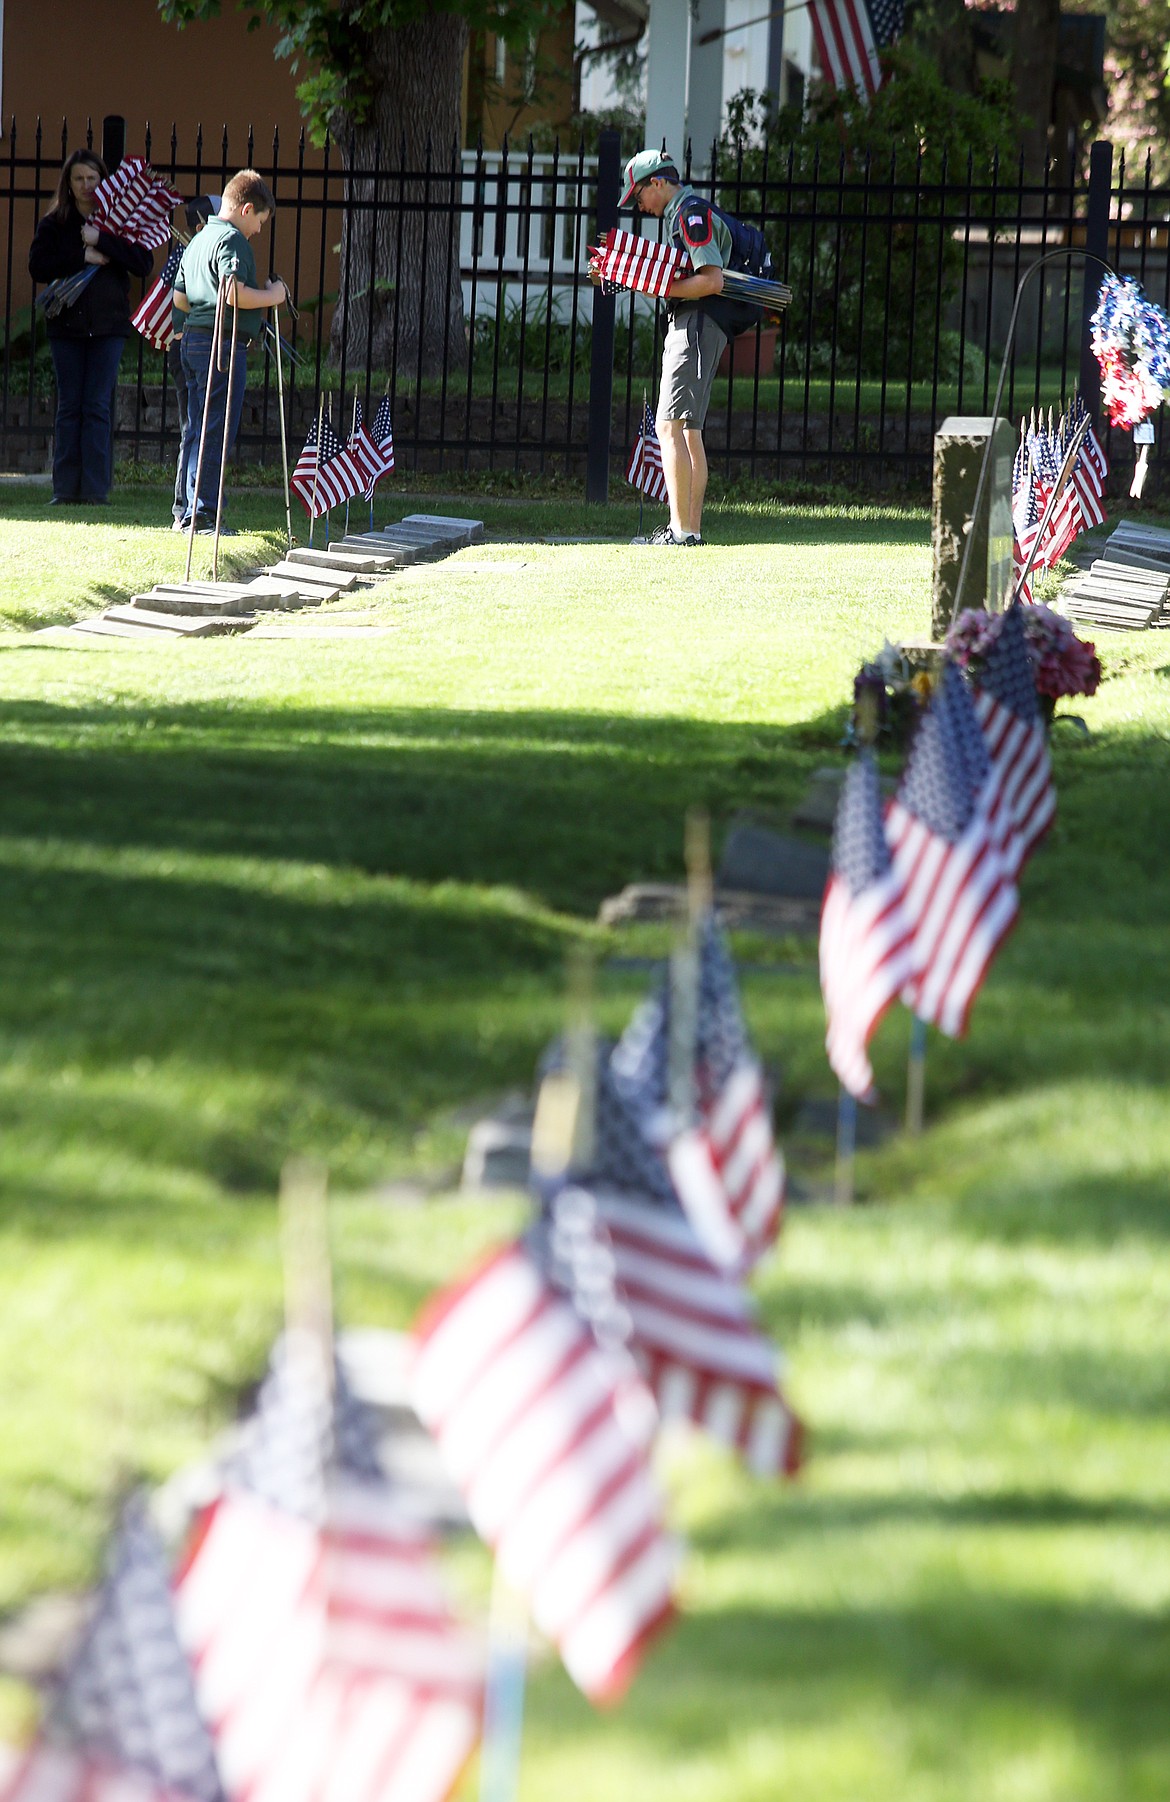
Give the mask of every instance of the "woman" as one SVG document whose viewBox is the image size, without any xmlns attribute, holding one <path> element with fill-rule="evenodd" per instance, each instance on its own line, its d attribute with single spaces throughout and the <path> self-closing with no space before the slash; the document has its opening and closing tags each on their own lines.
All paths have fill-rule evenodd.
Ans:
<svg viewBox="0 0 1170 1802">
<path fill-rule="evenodd" d="M 114 236 L 89 222 L 96 187 L 108 171 L 93 151 L 79 150 L 67 158 L 58 181 L 54 206 L 39 222 L 29 254 L 29 274 L 41 284 L 76 273 L 89 264 L 97 271 L 76 301 L 46 323 L 57 388 L 52 504 L 106 501 L 112 478 L 112 428 L 117 375 L 126 337 L 131 332 L 129 278 L 150 273 L 151 252 Z"/>
</svg>

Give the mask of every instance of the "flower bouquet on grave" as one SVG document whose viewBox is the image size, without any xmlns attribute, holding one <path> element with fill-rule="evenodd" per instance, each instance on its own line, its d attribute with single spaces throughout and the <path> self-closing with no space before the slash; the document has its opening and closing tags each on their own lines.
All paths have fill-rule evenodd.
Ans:
<svg viewBox="0 0 1170 1802">
<path fill-rule="evenodd" d="M 1020 603 L 1026 648 L 1029 656 L 1040 710 L 1046 722 L 1052 721 L 1057 700 L 1066 696 L 1091 696 L 1098 688 L 1102 673 L 1094 644 L 1078 637 L 1068 619 L 1040 603 Z M 1005 614 L 992 614 L 979 610 L 962 611 L 947 636 L 946 651 L 955 664 L 977 680 L 1002 628 Z"/>
<path fill-rule="evenodd" d="M 854 704 L 844 737 L 845 743 L 852 746 L 875 741 L 903 752 L 907 749 L 931 692 L 930 676 L 924 671 L 914 671 L 905 656 L 894 646 L 887 642 L 877 657 L 863 665 L 854 679 Z"/>
</svg>

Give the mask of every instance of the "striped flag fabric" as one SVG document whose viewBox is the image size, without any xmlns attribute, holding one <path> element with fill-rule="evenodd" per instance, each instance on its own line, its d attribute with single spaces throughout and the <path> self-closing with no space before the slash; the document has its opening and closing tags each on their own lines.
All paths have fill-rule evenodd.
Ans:
<svg viewBox="0 0 1170 1802">
<path fill-rule="evenodd" d="M 975 709 L 999 794 L 993 805 L 1006 813 L 1005 864 L 1014 878 L 1055 816 L 1055 798 L 1047 739 L 1041 720 L 1030 657 L 1027 650 L 1021 608 L 1014 604 L 1004 613 L 1000 629 L 973 682 Z"/>
<path fill-rule="evenodd" d="M 819 65 L 825 81 L 836 90 L 855 89 L 868 98 L 877 93 L 882 81 L 879 53 L 901 33 L 903 19 L 903 0 L 811 0 L 810 16 Z"/>
<path fill-rule="evenodd" d="M 131 320 L 134 329 L 158 351 L 165 352 L 176 340 L 177 335 L 172 327 L 172 309 L 174 284 L 182 254 L 182 245 L 175 244 L 169 254 L 161 274 L 147 292 Z"/>
<path fill-rule="evenodd" d="M 999 794 L 969 689 L 954 665 L 945 661 L 938 686 L 917 731 L 899 789 L 885 816 L 895 875 L 905 892 L 903 905 L 914 934 L 911 974 L 902 989 L 902 999 L 921 1019 L 954 1037 L 965 1033 L 971 1008 L 995 952 L 1017 916 L 1018 896 L 1005 853 L 1004 828 L 994 809 Z"/>
<path fill-rule="evenodd" d="M 664 1155 L 677 1196 L 707 1254 L 721 1267 L 739 1273 L 754 1264 L 773 1243 L 780 1227 L 785 1193 L 785 1164 L 772 1134 L 770 1106 L 760 1066 L 752 1051 L 740 1007 L 733 962 L 717 918 L 710 912 L 702 923 L 699 936 L 694 1041 L 694 1121 L 675 1119 L 670 1106 L 669 1073 L 672 997 L 669 979 L 641 1006 L 610 1059 L 614 1084 L 642 1124 L 647 1141 Z"/>
<path fill-rule="evenodd" d="M 364 492 L 366 477 L 333 428 L 330 420 L 321 420 L 319 436 L 317 420 L 312 423 L 304 445 L 290 478 L 290 487 L 298 496 L 311 518 L 316 518 Z"/>
<path fill-rule="evenodd" d="M 1012 571 L 1013 591 L 1018 590 L 1018 599 L 1030 603 L 1032 599 L 1030 582 L 1025 581 L 1019 586 L 1038 537 L 1041 514 L 1037 496 L 1035 478 L 1025 432 L 1027 422 L 1021 422 L 1021 439 L 1013 463 L 1012 492 L 1013 548 L 1013 566 Z"/>
<path fill-rule="evenodd" d="M 125 1510 L 111 1549 L 107 1574 L 82 1641 L 54 1689 L 41 1738 L 0 1779 L 2 1802 L 195 1802 L 226 1802 L 212 1739 L 198 1705 L 193 1671 L 180 1641 L 164 1555 L 140 1498 L 134 1498 Z"/>
<path fill-rule="evenodd" d="M 296 1334 L 280 1343 L 241 1454 L 227 1469 L 227 1489 L 206 1517 L 176 1589 L 179 1624 L 195 1664 L 198 1691 L 233 1802 L 413 1802 L 443 1802 L 458 1782 L 478 1739 L 482 1709 L 482 1650 L 453 1615 L 438 1576 L 428 1533 L 401 1512 L 377 1462 L 371 1426 L 335 1364 L 332 1396 L 326 1358 Z"/>
<path fill-rule="evenodd" d="M 1077 456 L 1071 478 L 1080 513 L 1082 529 L 1090 529 L 1105 522 L 1106 514 L 1104 503 L 1105 484 L 1108 476 L 1108 461 L 1090 419 L 1085 436 Z M 1061 443 L 1067 445 L 1088 415 L 1088 409 L 1081 395 L 1076 394 L 1061 421 Z"/>
<path fill-rule="evenodd" d="M 624 1371 L 552 1282 L 532 1246 L 519 1239 L 496 1253 L 428 1305 L 416 1326 L 411 1388 L 417 1412 L 434 1436 L 477 1531 L 494 1552 L 503 1577 L 527 1598 L 534 1624 L 557 1646 L 568 1674 L 589 1699 L 598 1704 L 618 1698 L 630 1683 L 647 1645 L 672 1617 L 676 1554 L 663 1523 L 663 1503 L 652 1476 L 644 1436 L 631 1419 Z"/>
<path fill-rule="evenodd" d="M 92 223 L 114 235 L 151 250 L 160 249 L 171 237 L 171 218 L 175 208 L 181 204 L 182 196 L 141 157 L 124 158 L 115 171 L 100 182 L 94 190 Z"/>
<path fill-rule="evenodd" d="M 1048 569 L 1055 566 L 1082 529 L 1075 488 L 1071 480 L 1066 480 L 1043 532 L 1035 561 Z M 1047 506 L 1060 478 L 1063 458 L 1059 451 L 1056 433 L 1042 421 L 1028 432 L 1029 451 L 1035 477 L 1037 505 L 1042 513 Z"/>
<path fill-rule="evenodd" d="M 826 1015 L 826 1049 L 831 1067 L 846 1090 L 865 1103 L 876 1099 L 868 1046 L 884 1014 L 913 973 L 913 930 L 905 912 L 903 879 L 895 869 L 886 836 L 878 771 L 872 751 L 863 748 L 847 771 L 835 818 L 831 870 L 822 907 L 819 946 L 820 980 Z"/>
<path fill-rule="evenodd" d="M 657 298 L 665 298 L 675 276 L 689 268 L 689 259 L 668 243 L 659 243 L 620 228 L 610 228 L 597 250 L 598 268 L 603 281 L 615 288 L 645 293 Z"/>
<path fill-rule="evenodd" d="M 645 403 L 640 432 L 632 450 L 627 467 L 626 479 L 635 488 L 645 493 L 650 499 L 665 503 L 669 499 L 663 470 L 661 448 L 650 406 Z"/>
<path fill-rule="evenodd" d="M 372 500 L 378 479 L 394 469 L 393 441 L 389 421 L 389 396 L 379 406 L 371 426 L 367 428 L 363 422 L 361 401 L 356 402 L 353 428 L 346 448 L 364 477 L 363 497 Z M 387 441 L 384 446 L 383 435 Z"/>
<path fill-rule="evenodd" d="M 780 1389 L 784 1366 L 774 1344 L 758 1329 L 753 1302 L 740 1283 L 712 1263 L 687 1219 L 676 1210 L 657 1207 L 645 1197 L 597 1187 L 592 1192 L 613 1249 L 617 1293 L 631 1320 L 630 1350 L 664 1421 L 689 1421 L 735 1451 L 755 1474 L 767 1478 L 796 1472 L 801 1460 L 802 1428 Z"/>
<path fill-rule="evenodd" d="M 739 1276 L 716 1265 L 681 1207 L 667 1162 L 648 1140 L 643 1123 L 616 1084 L 608 1049 L 601 1047 L 597 1069 L 594 1144 L 590 1165 L 573 1182 L 593 1197 L 613 1251 L 615 1306 L 630 1316 L 626 1346 L 665 1420 L 687 1420 L 738 1452 L 760 1476 L 790 1474 L 799 1466 L 803 1431 L 781 1388 L 782 1362 L 776 1348 L 756 1326 L 753 1306 Z"/>
</svg>

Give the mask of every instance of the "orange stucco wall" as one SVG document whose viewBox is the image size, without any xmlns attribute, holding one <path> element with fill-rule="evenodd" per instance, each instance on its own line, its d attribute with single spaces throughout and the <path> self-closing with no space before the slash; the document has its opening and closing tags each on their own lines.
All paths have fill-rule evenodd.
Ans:
<svg viewBox="0 0 1170 1802">
<path fill-rule="evenodd" d="M 1 105 L 6 126 L 15 113 L 20 137 L 41 115 L 47 136 L 59 133 L 62 116 L 69 120 L 71 140 L 79 142 L 89 116 L 100 145 L 101 119 L 109 113 L 126 117 L 128 149 L 141 150 L 146 124 L 153 128 L 155 157 L 162 164 L 168 156 L 172 123 L 177 125 L 181 160 L 193 159 L 196 127 L 201 123 L 218 156 L 224 123 L 242 161 L 248 125 L 255 127 L 258 156 L 270 157 L 273 125 L 280 127 L 283 156 L 294 149 L 300 121 L 290 65 L 273 57 L 276 33 L 267 26 L 249 34 L 245 17 L 227 0 L 220 18 L 179 29 L 162 21 L 154 0 L 5 0 Z"/>
</svg>

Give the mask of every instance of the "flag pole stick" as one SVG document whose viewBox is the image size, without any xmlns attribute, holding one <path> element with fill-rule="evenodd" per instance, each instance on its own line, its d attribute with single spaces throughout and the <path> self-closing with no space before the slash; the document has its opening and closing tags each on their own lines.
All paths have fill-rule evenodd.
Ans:
<svg viewBox="0 0 1170 1802">
<path fill-rule="evenodd" d="M 906 1115 L 905 1124 L 907 1133 L 912 1136 L 919 1136 L 923 1130 L 925 1084 L 925 1067 L 927 1036 L 926 1022 L 916 1013 L 913 1017 L 907 1071 Z"/>
<path fill-rule="evenodd" d="M 358 397 L 355 391 L 353 404 L 351 430 L 351 438 L 356 431 L 359 404 Z M 344 536 L 349 536 L 350 512 L 350 497 L 347 493 L 345 506 Z"/>
<path fill-rule="evenodd" d="M 854 1199 L 854 1175 L 856 1140 L 857 1099 L 842 1085 L 839 1090 L 837 1122 L 834 1202 L 840 1206 L 850 1206 Z"/>
<path fill-rule="evenodd" d="M 489 1636 L 481 1758 L 479 1802 L 515 1802 L 518 1791 L 527 1667 L 528 1617 L 525 1601 L 501 1575 L 498 1558 L 494 1569 L 489 1621 Z"/>
<path fill-rule="evenodd" d="M 327 505 L 324 514 L 325 546 L 327 550 L 330 540 L 330 531 L 331 505 Z M 329 421 L 332 434 L 332 407 L 330 400 L 329 411 Z"/>
<path fill-rule="evenodd" d="M 223 310 L 225 299 L 225 285 L 221 282 L 217 294 L 212 333 L 212 342 L 196 466 L 196 478 L 188 530 L 188 540 L 184 582 L 190 582 L 194 538 L 199 507 L 199 500 L 205 441 L 210 408 L 211 380 L 218 362 L 219 346 L 222 335 Z"/>
<path fill-rule="evenodd" d="M 286 1329 L 290 1333 L 309 1333 L 323 1347 L 331 1347 L 333 1338 L 332 1278 L 327 1219 L 327 1171 L 323 1164 L 307 1158 L 289 1158 L 282 1167 L 280 1193 L 281 1250 L 284 1276 Z"/>
<path fill-rule="evenodd" d="M 312 547 L 316 515 L 315 507 L 320 469 L 325 400 L 323 391 L 320 398 L 313 485 L 310 503 L 309 547 Z"/>
<path fill-rule="evenodd" d="M 643 446 L 643 466 L 644 464 L 645 427 L 646 414 L 648 403 L 647 391 L 644 384 L 643 391 L 643 412 L 641 417 L 640 436 Z M 644 533 L 643 521 L 644 509 L 644 488 L 639 484 L 638 494 L 639 504 L 638 537 L 642 537 Z"/>
<path fill-rule="evenodd" d="M 694 807 L 688 810 L 685 827 L 685 857 L 687 873 L 687 897 L 685 925 L 671 955 L 670 1010 L 668 1057 L 668 1099 L 681 1127 L 692 1124 L 695 1108 L 695 1059 L 698 1024 L 699 952 L 702 924 L 712 905 L 709 820 L 705 809 Z"/>
<path fill-rule="evenodd" d="M 286 507 L 286 524 L 288 551 L 292 550 L 291 503 L 287 443 L 287 435 L 279 318 L 279 307 L 274 307 L 273 316 L 276 344 L 276 356 L 278 383 L 278 395 L 283 476 Z"/>
<path fill-rule="evenodd" d="M 212 581 L 218 583 L 218 560 L 226 476 L 226 461 L 228 450 L 235 375 L 235 357 L 237 345 L 238 319 L 238 298 L 233 277 L 232 328 L 225 400 L 225 413 L 213 544 Z"/>
</svg>

